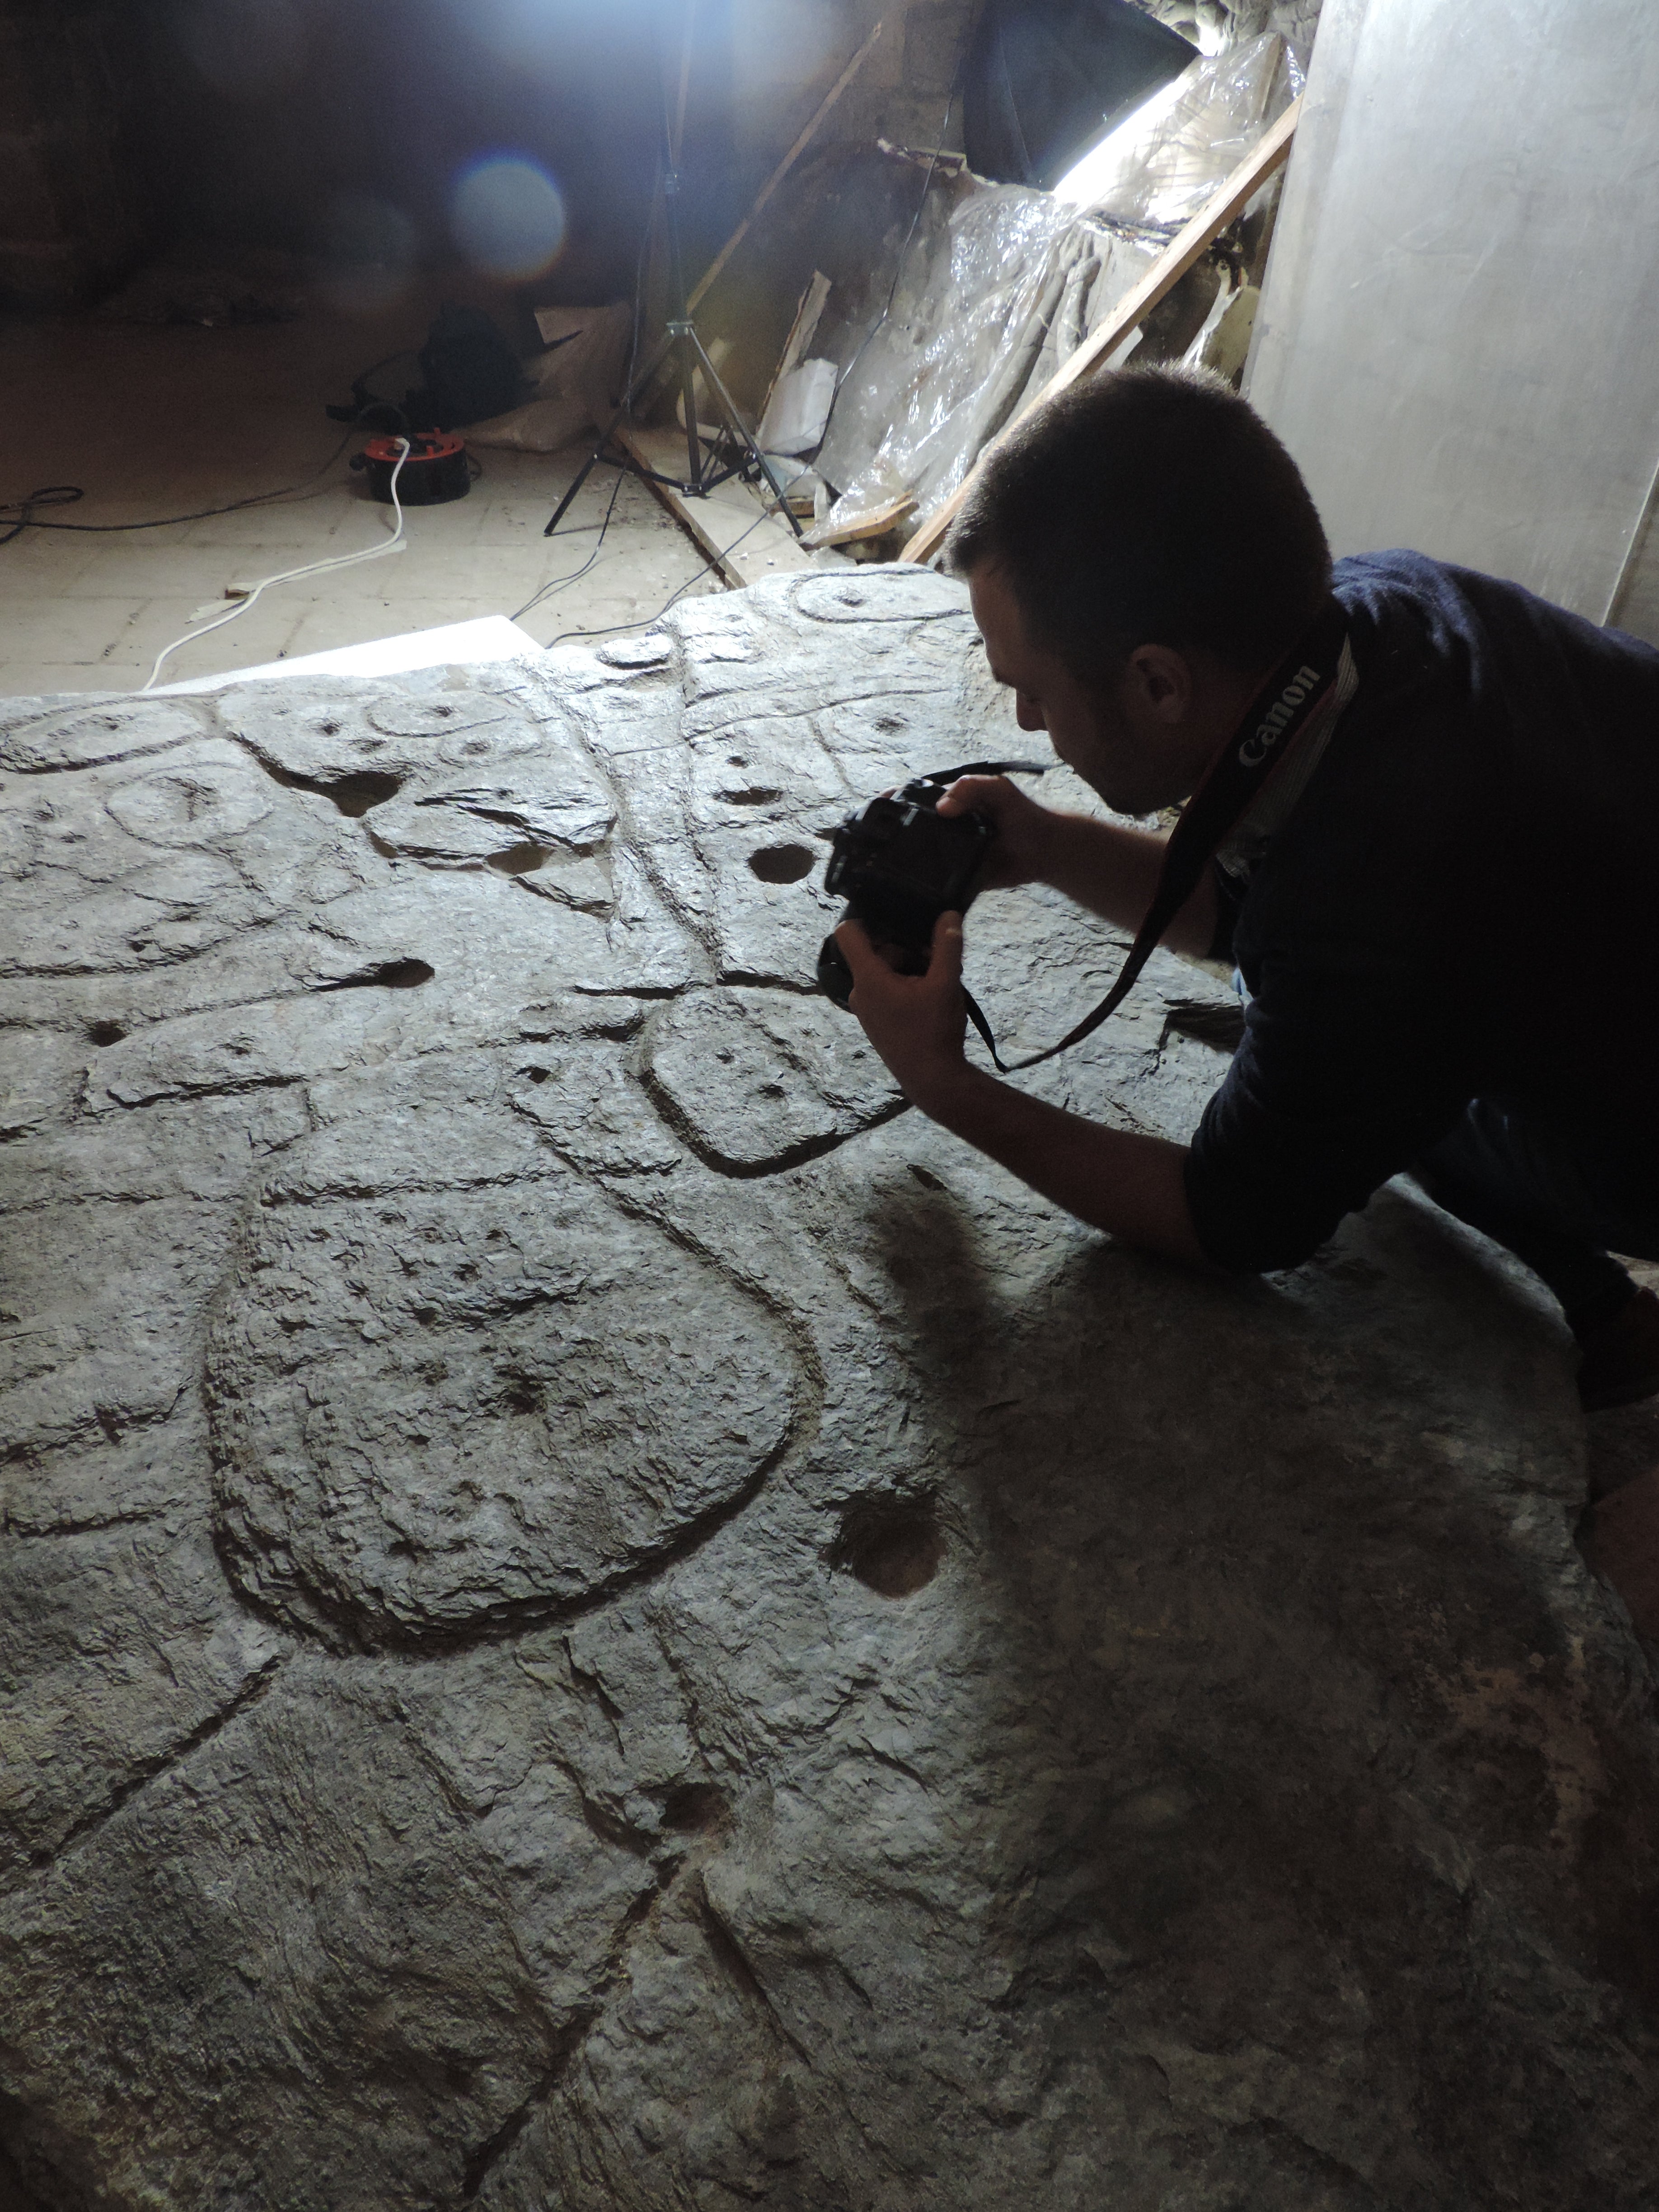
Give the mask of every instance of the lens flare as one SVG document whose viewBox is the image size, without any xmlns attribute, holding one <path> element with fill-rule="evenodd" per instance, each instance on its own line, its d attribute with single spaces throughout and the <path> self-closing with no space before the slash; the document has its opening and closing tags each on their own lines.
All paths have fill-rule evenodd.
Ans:
<svg viewBox="0 0 1659 2212">
<path fill-rule="evenodd" d="M 562 198 L 550 175 L 534 161 L 518 155 L 489 155 L 471 164 L 458 176 L 452 195 L 450 226 L 463 253 L 473 269 L 498 277 L 521 280 L 542 275 L 557 259 L 565 238 L 566 219 Z"/>
</svg>

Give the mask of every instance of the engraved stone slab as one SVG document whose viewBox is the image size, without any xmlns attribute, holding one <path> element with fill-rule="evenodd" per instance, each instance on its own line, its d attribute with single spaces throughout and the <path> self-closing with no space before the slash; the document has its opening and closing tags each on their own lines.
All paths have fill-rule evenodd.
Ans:
<svg viewBox="0 0 1659 2212">
<path fill-rule="evenodd" d="M 989 678 L 960 586 L 917 569 L 819 570 L 678 605 L 651 635 L 462 674 L 0 705 L 0 2207 L 165 2212 L 1652 2212 L 1659 1748 L 1649 1660 L 1573 1547 L 1584 1471 L 1569 1334 L 1526 1279 L 1404 1187 L 1386 1191 L 1309 1267 L 1253 1283 L 1201 1278 L 1112 1245 L 901 1103 L 854 1022 L 812 994 L 826 830 L 861 799 L 917 770 L 1032 752 Z M 1116 1018 L 1018 1086 L 1119 1127 L 1188 1135 L 1238 1032 L 1222 978 L 1160 953 Z M 968 916 L 968 975 L 1011 1055 L 1052 1042 L 1116 974 L 1121 935 L 1030 889 L 984 896 Z M 1041 799 L 1092 803 L 1057 772 Z"/>
</svg>

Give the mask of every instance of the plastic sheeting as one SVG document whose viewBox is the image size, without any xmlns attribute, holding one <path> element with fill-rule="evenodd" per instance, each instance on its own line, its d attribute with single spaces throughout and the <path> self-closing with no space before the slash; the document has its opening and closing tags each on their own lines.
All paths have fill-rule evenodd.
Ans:
<svg viewBox="0 0 1659 2212">
<path fill-rule="evenodd" d="M 764 451 L 793 458 L 815 450 L 822 441 L 836 394 L 837 378 L 835 362 L 816 357 L 797 363 L 780 376 L 756 433 L 757 441 Z"/>
<path fill-rule="evenodd" d="M 504 415 L 469 427 L 465 434 L 469 445 L 541 453 L 556 452 L 589 429 L 609 422 L 623 382 L 633 319 L 626 302 L 593 308 L 550 307 L 536 311 L 538 326 L 550 349 L 526 370 L 537 392 L 528 403 Z"/>
<path fill-rule="evenodd" d="M 1046 194 L 1009 185 L 981 190 L 956 210 L 935 252 L 913 249 L 902 269 L 892 310 L 845 379 L 817 467 L 842 495 L 811 537 L 818 544 L 857 532 L 908 501 L 923 514 L 951 495 L 979 453 L 1146 271 L 1157 249 L 1106 233 Z"/>
<path fill-rule="evenodd" d="M 1139 132 L 1129 126 L 1113 133 L 1054 187 L 1057 198 L 1109 215 L 1114 220 L 1174 228 L 1185 223 L 1249 152 L 1262 132 L 1302 89 L 1301 70 L 1277 33 L 1265 33 L 1188 68 L 1170 88 L 1167 105 L 1156 102 L 1153 119 Z"/>
<path fill-rule="evenodd" d="M 1064 360 L 1107 319 L 1155 261 L 1168 228 L 1187 220 L 1239 162 L 1300 87 L 1300 76 L 1277 34 L 1264 34 L 1187 71 L 1170 105 L 1112 151 L 1100 198 L 1087 206 L 1017 186 L 982 185 L 959 204 L 942 229 L 919 236 L 902 262 L 890 312 L 846 370 L 817 467 L 840 495 L 809 542 L 829 544 L 902 519 L 916 526 L 957 489 L 985 446 L 1034 398 Z"/>
</svg>

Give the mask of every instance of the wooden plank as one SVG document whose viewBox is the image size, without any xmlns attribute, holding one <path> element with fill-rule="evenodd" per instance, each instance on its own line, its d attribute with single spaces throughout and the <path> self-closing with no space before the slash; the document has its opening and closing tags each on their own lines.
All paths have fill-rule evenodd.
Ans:
<svg viewBox="0 0 1659 2212">
<path fill-rule="evenodd" d="M 811 548 L 832 547 L 882 535 L 896 526 L 916 504 L 914 495 L 906 493 L 888 502 L 859 521 L 834 527 L 827 522 L 813 526 L 805 532 L 805 541 Z"/>
<path fill-rule="evenodd" d="M 703 551 L 714 557 L 718 572 L 730 586 L 741 586 L 770 576 L 812 568 L 811 561 L 783 515 L 765 511 L 771 495 L 764 489 L 732 479 L 702 498 L 689 497 L 672 484 L 652 483 L 651 489 Z M 684 475 L 687 456 L 684 435 L 676 432 L 623 424 L 612 434 L 644 466 L 672 477 Z"/>
<path fill-rule="evenodd" d="M 691 293 L 687 303 L 688 315 L 695 312 L 769 199 L 860 70 L 883 33 L 884 23 L 878 20 L 761 191 L 741 222 Z"/>
<path fill-rule="evenodd" d="M 815 333 L 831 287 L 831 280 L 816 270 L 801 300 L 781 356 L 756 419 L 763 426 L 779 384 L 800 362 Z"/>
<path fill-rule="evenodd" d="M 1142 281 L 1122 301 L 1107 321 L 1066 358 L 1042 389 L 985 450 L 993 452 L 1018 421 L 1085 376 L 1119 348 L 1288 158 L 1302 103 L 1297 98 L 1175 238 Z M 966 501 L 982 460 L 982 454 L 956 493 L 922 525 L 903 548 L 903 560 L 925 562 L 939 550 L 954 518 Z"/>
</svg>

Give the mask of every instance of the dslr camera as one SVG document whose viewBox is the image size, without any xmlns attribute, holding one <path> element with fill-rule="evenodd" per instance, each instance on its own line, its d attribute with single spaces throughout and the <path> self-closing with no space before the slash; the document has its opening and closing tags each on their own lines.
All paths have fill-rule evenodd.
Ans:
<svg viewBox="0 0 1659 2212">
<path fill-rule="evenodd" d="M 946 817 L 937 813 L 939 799 L 955 781 L 967 775 L 1043 774 L 1043 764 L 1016 763 L 975 763 L 916 777 L 896 791 L 872 799 L 842 823 L 834 834 L 825 878 L 826 890 L 847 899 L 846 919 L 859 921 L 877 945 L 897 951 L 903 972 L 922 973 L 927 968 L 934 926 L 941 914 L 966 911 L 974 897 L 985 855 L 996 833 L 992 822 L 973 811 Z M 852 973 L 833 934 L 824 940 L 816 968 L 819 987 L 834 1003 L 846 1010 L 854 986 Z"/>
</svg>

